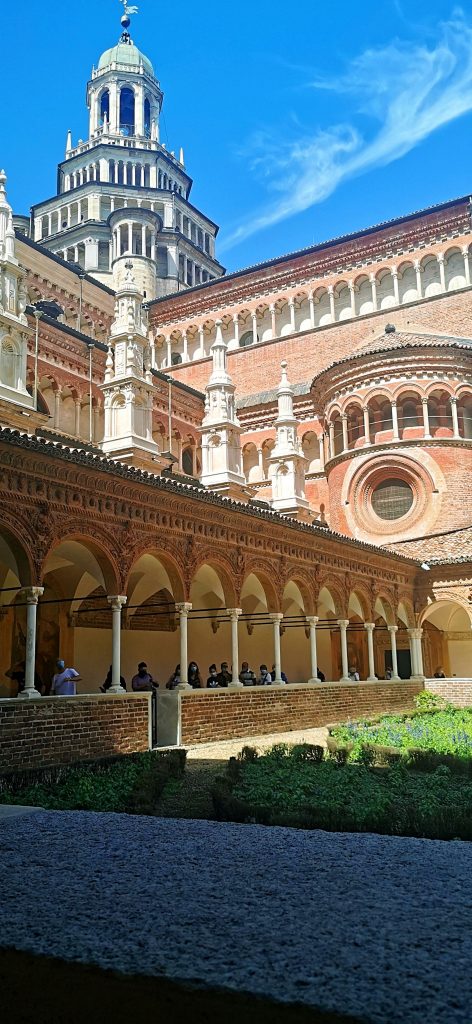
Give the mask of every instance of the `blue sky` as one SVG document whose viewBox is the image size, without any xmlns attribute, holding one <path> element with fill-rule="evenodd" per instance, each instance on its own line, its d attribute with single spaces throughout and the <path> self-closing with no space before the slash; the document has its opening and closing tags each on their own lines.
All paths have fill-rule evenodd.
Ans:
<svg viewBox="0 0 472 1024">
<path fill-rule="evenodd" d="M 229 5 L 213 0 L 200 5 L 183 0 L 179 6 L 140 0 L 132 26 L 132 38 L 153 62 L 165 94 L 161 138 L 171 150 L 184 146 L 187 169 L 195 181 L 191 200 L 221 226 L 218 255 L 230 271 L 472 191 L 472 10 L 437 0 L 371 0 L 361 6 L 342 0 L 329 6 L 301 0 L 291 6 L 266 0 Z M 122 8 L 118 0 L 104 0 L 74 5 L 55 0 L 43 5 L 24 0 L 2 14 L 8 43 L 2 56 L 2 79 L 9 87 L 4 95 L 0 163 L 8 173 L 8 197 L 16 212 L 28 212 L 30 205 L 55 193 L 56 165 L 63 157 L 67 129 L 71 127 L 74 141 L 87 136 L 85 87 L 92 65 L 119 37 Z"/>
</svg>

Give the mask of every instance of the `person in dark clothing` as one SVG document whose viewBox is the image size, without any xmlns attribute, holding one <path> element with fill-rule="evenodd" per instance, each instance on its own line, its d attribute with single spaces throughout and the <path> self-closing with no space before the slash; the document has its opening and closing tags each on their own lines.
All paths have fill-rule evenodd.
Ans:
<svg viewBox="0 0 472 1024">
<path fill-rule="evenodd" d="M 158 683 L 154 681 L 152 676 L 148 671 L 146 663 L 142 662 L 138 664 L 138 673 L 133 676 L 131 685 L 134 692 L 151 692 L 158 687 Z"/>
<path fill-rule="evenodd" d="M 218 674 L 218 685 L 222 687 L 227 687 L 232 681 L 232 675 L 228 669 L 228 663 L 224 662 L 221 665 L 221 670 Z"/>
<path fill-rule="evenodd" d="M 179 685 L 181 681 L 180 667 L 180 663 L 179 663 L 170 677 L 166 684 L 166 689 L 171 690 L 175 689 Z"/>
<path fill-rule="evenodd" d="M 207 688 L 213 689 L 219 687 L 218 677 L 218 673 L 216 664 L 209 665 L 209 675 L 207 679 Z"/>
<path fill-rule="evenodd" d="M 191 662 L 188 668 L 188 682 L 191 687 L 195 689 L 202 688 L 202 683 L 197 663 Z"/>
<path fill-rule="evenodd" d="M 317 670 L 317 676 L 319 680 L 319 681 L 324 682 L 326 678 L 324 673 L 323 672 L 319 667 Z"/>
<path fill-rule="evenodd" d="M 106 678 L 103 684 L 99 688 L 102 693 L 104 693 L 109 690 L 112 685 L 112 666 L 110 665 Z M 123 676 L 120 675 L 120 684 L 123 689 L 126 690 L 126 682 Z"/>
<path fill-rule="evenodd" d="M 287 684 L 288 680 L 286 674 L 282 671 L 281 670 L 280 676 L 283 682 Z M 275 663 L 272 667 L 271 675 L 272 681 L 274 681 L 276 677 Z"/>
</svg>

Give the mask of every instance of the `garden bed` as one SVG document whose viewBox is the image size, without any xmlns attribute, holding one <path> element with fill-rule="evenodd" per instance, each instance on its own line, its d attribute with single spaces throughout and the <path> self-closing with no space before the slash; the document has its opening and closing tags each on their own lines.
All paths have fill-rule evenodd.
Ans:
<svg viewBox="0 0 472 1024">
<path fill-rule="evenodd" d="M 185 770 L 186 750 L 175 750 L 164 753 L 150 752 L 123 756 L 112 762 L 96 762 L 74 767 L 66 766 L 26 773 L 24 780 L 16 774 L 0 776 L 0 803 L 41 807 L 50 810 L 80 810 L 118 812 L 155 815 L 157 802 L 168 780 L 181 778 Z"/>
<path fill-rule="evenodd" d="M 247 747 L 238 760 L 231 758 L 226 775 L 215 782 L 213 796 L 216 818 L 226 820 L 342 832 L 363 832 L 442 839 L 472 839 L 472 782 L 455 773 L 446 765 L 440 765 L 433 771 L 418 771 L 401 762 L 385 767 L 375 767 L 348 761 L 337 752 L 327 756 L 323 748 L 304 745 L 290 748 L 279 745 L 261 757 Z"/>
</svg>

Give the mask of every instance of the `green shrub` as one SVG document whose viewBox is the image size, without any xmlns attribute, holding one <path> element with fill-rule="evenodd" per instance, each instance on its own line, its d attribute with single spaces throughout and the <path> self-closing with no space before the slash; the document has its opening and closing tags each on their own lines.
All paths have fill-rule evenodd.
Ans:
<svg viewBox="0 0 472 1024">
<path fill-rule="evenodd" d="M 323 747 L 319 745 L 307 744 L 298 744 L 293 746 L 290 752 L 291 759 L 295 762 L 302 762 L 321 763 L 324 757 L 325 751 Z"/>
<path fill-rule="evenodd" d="M 256 748 L 245 745 L 242 749 L 238 755 L 238 761 L 246 763 L 254 762 L 259 757 L 258 752 Z"/>
<path fill-rule="evenodd" d="M 424 690 L 415 696 L 414 700 L 417 710 L 421 712 L 430 711 L 444 710 L 452 707 L 443 697 L 426 690 Z"/>
<path fill-rule="evenodd" d="M 374 763 L 376 759 L 376 748 L 369 744 L 363 744 L 360 749 L 359 758 L 359 762 L 366 767 L 371 767 Z"/>
</svg>

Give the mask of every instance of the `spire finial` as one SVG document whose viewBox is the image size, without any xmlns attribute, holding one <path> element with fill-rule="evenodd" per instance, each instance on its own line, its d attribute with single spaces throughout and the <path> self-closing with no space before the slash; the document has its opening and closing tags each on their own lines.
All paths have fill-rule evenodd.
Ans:
<svg viewBox="0 0 472 1024">
<path fill-rule="evenodd" d="M 118 0 L 122 5 L 123 3 L 124 13 L 121 19 L 121 24 L 123 29 L 122 42 L 131 42 L 128 30 L 131 23 L 131 15 L 137 14 L 139 9 L 134 5 L 130 6 L 127 0 Z"/>
</svg>

